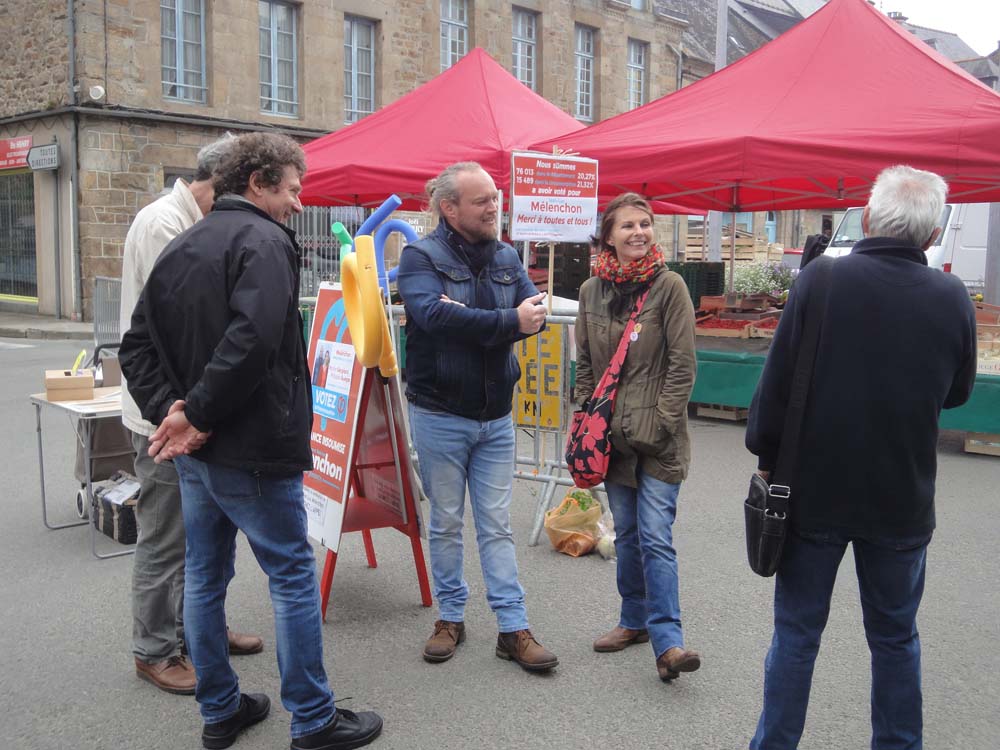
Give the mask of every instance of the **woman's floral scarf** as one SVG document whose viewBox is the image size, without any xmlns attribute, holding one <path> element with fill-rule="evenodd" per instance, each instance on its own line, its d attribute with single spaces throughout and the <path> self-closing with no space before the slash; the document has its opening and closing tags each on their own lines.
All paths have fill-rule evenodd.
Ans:
<svg viewBox="0 0 1000 750">
<path fill-rule="evenodd" d="M 617 254 L 613 251 L 604 250 L 598 254 L 595 265 L 595 273 L 600 278 L 618 284 L 628 282 L 642 283 L 648 280 L 652 277 L 658 266 L 663 265 L 664 257 L 658 246 L 654 245 L 643 257 L 622 266 L 617 258 Z"/>
</svg>

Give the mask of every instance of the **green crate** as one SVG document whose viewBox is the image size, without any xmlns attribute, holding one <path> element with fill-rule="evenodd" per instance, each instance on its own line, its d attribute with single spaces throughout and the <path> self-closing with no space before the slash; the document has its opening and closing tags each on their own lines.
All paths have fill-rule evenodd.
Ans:
<svg viewBox="0 0 1000 750">
<path fill-rule="evenodd" d="M 724 293 L 725 285 L 725 264 L 721 262 L 704 262 L 694 261 L 684 262 L 670 261 L 665 264 L 668 270 L 678 273 L 684 280 L 695 308 L 699 308 L 701 296 L 716 296 Z"/>
</svg>

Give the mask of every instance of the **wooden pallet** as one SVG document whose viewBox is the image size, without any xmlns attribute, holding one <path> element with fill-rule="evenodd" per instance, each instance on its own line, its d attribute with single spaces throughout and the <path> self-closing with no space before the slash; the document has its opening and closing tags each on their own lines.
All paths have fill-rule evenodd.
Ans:
<svg viewBox="0 0 1000 750">
<path fill-rule="evenodd" d="M 747 339 L 750 335 L 750 328 L 752 324 L 749 324 L 740 329 L 714 328 L 710 328 L 696 325 L 696 336 L 702 336 L 736 338 Z"/>
<path fill-rule="evenodd" d="M 976 310 L 976 317 L 977 323 L 992 325 L 996 325 L 1000 324 L 1000 306 L 979 302 L 975 302 L 974 306 Z"/>
<path fill-rule="evenodd" d="M 1000 434 L 966 432 L 964 447 L 965 452 L 985 455 L 1000 456 Z"/>
<path fill-rule="evenodd" d="M 1000 374 L 1000 324 L 991 324 L 981 322 L 977 324 L 977 338 L 978 362 L 977 371 L 982 374 Z"/>
<path fill-rule="evenodd" d="M 774 337 L 776 328 L 759 328 L 756 326 L 751 326 L 751 330 L 749 334 L 750 338 L 766 338 L 770 339 Z"/>
<path fill-rule="evenodd" d="M 748 409 L 745 408 L 713 404 L 697 404 L 696 416 L 718 419 L 735 422 L 740 422 L 745 421 L 748 417 Z"/>
</svg>

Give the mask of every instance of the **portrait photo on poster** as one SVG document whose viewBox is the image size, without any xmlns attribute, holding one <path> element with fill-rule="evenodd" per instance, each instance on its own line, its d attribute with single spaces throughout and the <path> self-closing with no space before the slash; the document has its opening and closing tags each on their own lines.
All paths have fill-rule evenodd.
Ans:
<svg viewBox="0 0 1000 750">
<path fill-rule="evenodd" d="M 354 349 L 352 345 L 333 341 L 319 340 L 316 344 L 316 353 L 312 369 L 313 402 L 315 412 L 323 417 L 343 423 L 347 422 L 347 411 L 354 364 Z"/>
</svg>

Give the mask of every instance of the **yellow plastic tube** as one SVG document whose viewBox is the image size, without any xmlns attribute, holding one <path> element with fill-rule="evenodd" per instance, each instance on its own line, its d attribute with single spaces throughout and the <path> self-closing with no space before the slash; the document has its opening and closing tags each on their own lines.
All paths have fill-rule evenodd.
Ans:
<svg viewBox="0 0 1000 750">
<path fill-rule="evenodd" d="M 358 360 L 367 368 L 378 366 L 383 377 L 393 377 L 397 371 L 397 364 L 392 344 L 377 275 L 374 241 L 371 235 L 355 237 L 354 251 L 345 257 L 341 265 L 341 274 L 346 317 Z"/>
</svg>

